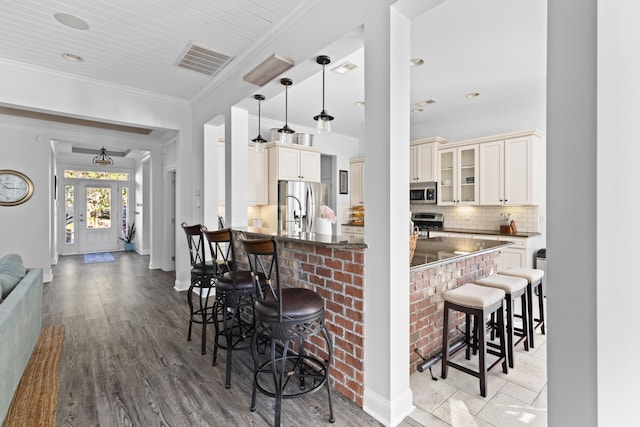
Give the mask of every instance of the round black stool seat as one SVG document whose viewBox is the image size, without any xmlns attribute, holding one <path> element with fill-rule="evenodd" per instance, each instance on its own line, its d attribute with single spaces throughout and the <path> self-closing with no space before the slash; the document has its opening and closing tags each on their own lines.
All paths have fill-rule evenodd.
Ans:
<svg viewBox="0 0 640 427">
<path fill-rule="evenodd" d="M 282 290 L 282 314 L 284 322 L 306 319 L 324 315 L 324 301 L 317 293 L 308 289 L 300 288 L 287 288 Z M 264 300 L 259 300 L 255 302 L 256 315 L 259 320 L 263 322 L 279 322 L 278 302 L 271 297 L 268 297 Z"/>
<path fill-rule="evenodd" d="M 253 280 L 250 271 L 236 271 L 236 281 L 234 286 L 233 278 L 231 273 L 225 273 L 217 280 L 216 290 L 224 292 L 224 291 L 253 292 Z"/>
</svg>

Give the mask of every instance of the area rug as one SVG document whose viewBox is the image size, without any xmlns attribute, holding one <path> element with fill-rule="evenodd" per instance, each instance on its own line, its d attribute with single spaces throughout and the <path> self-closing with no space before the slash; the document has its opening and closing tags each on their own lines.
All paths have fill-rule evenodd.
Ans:
<svg viewBox="0 0 640 427">
<path fill-rule="evenodd" d="M 14 396 L 3 424 L 4 427 L 23 426 L 56 427 L 56 414 L 58 387 L 58 373 L 64 338 L 64 325 L 43 328 Z"/>
<path fill-rule="evenodd" d="M 98 253 L 86 254 L 84 256 L 84 263 L 94 263 L 107 262 L 111 262 L 115 260 L 113 256 L 110 252 L 102 252 Z"/>
</svg>

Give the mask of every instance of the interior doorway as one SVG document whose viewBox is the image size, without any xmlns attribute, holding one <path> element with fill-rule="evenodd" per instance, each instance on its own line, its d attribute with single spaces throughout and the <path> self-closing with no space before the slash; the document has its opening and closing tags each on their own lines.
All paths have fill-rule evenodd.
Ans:
<svg viewBox="0 0 640 427">
<path fill-rule="evenodd" d="M 336 191 L 335 190 L 335 178 L 337 175 L 337 163 L 336 156 L 334 155 L 321 154 L 321 183 L 326 184 L 327 198 L 327 202 L 329 206 L 334 212 L 338 212 Z M 332 224 L 332 233 L 336 235 L 336 224 Z"/>
</svg>

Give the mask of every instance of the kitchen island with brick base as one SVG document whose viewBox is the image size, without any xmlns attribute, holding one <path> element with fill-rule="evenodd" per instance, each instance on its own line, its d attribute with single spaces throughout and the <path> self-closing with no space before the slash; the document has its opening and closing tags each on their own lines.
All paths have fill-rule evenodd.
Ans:
<svg viewBox="0 0 640 427">
<path fill-rule="evenodd" d="M 300 236 L 274 236 L 260 233 L 247 232 L 247 238 L 275 237 L 278 242 L 281 279 L 285 286 L 304 287 L 315 291 L 325 299 L 325 320 L 333 339 L 334 347 L 331 367 L 331 386 L 362 408 L 364 395 L 364 323 L 365 273 L 365 252 L 367 247 L 361 239 L 339 236 L 314 235 L 312 232 Z M 459 238 L 432 238 L 419 240 L 414 257 L 416 260 L 410 271 L 411 280 L 411 347 L 407 350 L 410 352 L 412 371 L 415 371 L 419 358 L 413 349 L 418 348 L 421 353 L 426 355 L 439 351 L 442 337 L 442 292 L 472 280 L 495 273 L 499 249 L 513 243 Z M 310 340 L 312 351 L 317 357 L 326 358 L 327 350 L 323 340 L 318 338 Z M 424 262 L 415 257 L 435 255 L 437 261 Z M 241 260 L 244 257 L 244 251 L 238 247 Z"/>
<path fill-rule="evenodd" d="M 411 373 L 415 372 L 418 365 L 424 361 L 416 352 L 416 348 L 422 357 L 429 358 L 441 352 L 444 305 L 442 293 L 474 280 L 496 273 L 500 258 L 500 250 L 513 244 L 509 242 L 460 238 L 434 237 L 429 239 L 419 239 L 414 256 L 411 261 L 410 276 L 410 341 Z M 451 337 L 456 337 L 460 335 L 456 327 L 464 323 L 464 315 L 458 315 L 452 323 Z"/>
</svg>

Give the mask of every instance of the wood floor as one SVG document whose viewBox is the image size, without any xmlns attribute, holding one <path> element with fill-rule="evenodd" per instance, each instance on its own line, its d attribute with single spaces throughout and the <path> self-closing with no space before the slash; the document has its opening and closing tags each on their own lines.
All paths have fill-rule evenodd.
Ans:
<svg viewBox="0 0 640 427">
<path fill-rule="evenodd" d="M 273 424 L 273 399 L 258 395 L 257 412 L 250 412 L 252 360 L 248 352 L 235 353 L 233 360 L 232 389 L 224 388 L 225 353 L 219 354 L 218 366 L 211 366 L 213 328 L 209 329 L 206 356 L 200 353 L 200 327 L 195 325 L 192 341 L 187 342 L 188 312 L 186 293 L 174 291 L 174 273 L 148 269 L 148 257 L 129 252 L 114 252 L 115 262 L 84 264 L 82 255 L 61 257 L 54 269 L 54 281 L 45 285 L 43 326 L 65 325 L 65 340 L 60 368 L 57 426 L 267 426 Z M 283 403 L 282 426 L 329 426 L 327 394 L 322 390 L 315 394 Z M 380 424 L 354 404 L 334 392 L 333 399 L 336 426 L 376 426 Z"/>
</svg>

